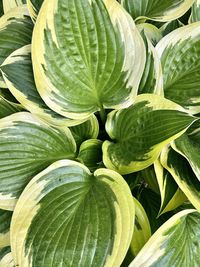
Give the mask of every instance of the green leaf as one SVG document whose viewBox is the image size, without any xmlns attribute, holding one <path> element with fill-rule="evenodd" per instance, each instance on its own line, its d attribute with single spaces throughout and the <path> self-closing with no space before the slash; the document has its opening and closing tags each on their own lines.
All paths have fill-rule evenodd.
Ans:
<svg viewBox="0 0 200 267">
<path fill-rule="evenodd" d="M 11 211 L 1 210 L 0 208 L 0 248 L 7 247 L 9 244 L 10 246 L 10 224 L 12 216 L 12 212 Z"/>
<path fill-rule="evenodd" d="M 158 230 L 149 240 L 134 260 L 128 267 L 156 267 L 160 266 L 165 267 L 170 267 L 172 266 L 181 267 L 185 266 L 190 267 L 199 266 L 200 262 L 199 260 L 200 246 L 200 233 L 199 229 L 200 219 L 200 214 L 196 210 L 190 209 L 178 213 L 168 220 L 165 224 L 161 226 Z"/>
<path fill-rule="evenodd" d="M 189 19 L 189 23 L 192 23 L 200 21 L 200 0 L 195 0 L 194 4 L 192 6 L 191 11 L 191 15 Z"/>
<path fill-rule="evenodd" d="M 16 267 L 14 263 L 11 251 L 11 248 L 10 247 L 6 247 L 2 249 L 0 249 L 0 267 Z"/>
<path fill-rule="evenodd" d="M 164 94 L 163 89 L 163 80 L 161 63 L 159 58 L 157 52 L 152 44 L 147 37 L 143 34 L 143 37 L 146 48 L 146 63 L 142 78 L 140 82 L 138 93 L 138 94 L 149 93 L 155 94 L 162 95 Z"/>
<path fill-rule="evenodd" d="M 96 139 L 89 139 L 81 144 L 79 151 L 79 153 L 77 159 L 82 163 L 87 166 L 90 170 L 91 171 L 95 171 L 97 168 L 102 167 L 102 143 L 104 143 L 100 140 Z"/>
<path fill-rule="evenodd" d="M 161 205 L 160 209 L 159 214 L 160 215 L 164 213 L 175 209 L 184 203 L 184 202 L 187 198 L 179 188 L 177 184 L 174 180 L 170 173 L 165 169 L 164 169 L 159 160 L 156 160 L 154 164 L 156 175 L 160 190 L 161 200 Z"/>
<path fill-rule="evenodd" d="M 196 128 L 193 132 L 183 134 L 182 136 L 172 143 L 172 146 L 174 150 L 179 153 L 184 157 L 186 158 L 186 159 L 189 163 L 193 171 L 196 175 L 200 182 L 200 128 Z"/>
<path fill-rule="evenodd" d="M 14 51 L 19 48 L 27 44 L 30 44 L 32 36 L 33 25 L 28 13 L 26 6 L 20 6 L 12 10 L 0 18 L 0 66 L 6 58 Z M 0 87 L 5 87 L 5 83 L 4 82 L 1 73 L 0 75 Z"/>
<path fill-rule="evenodd" d="M 29 113 L 23 112 L 14 114 L 0 120 L 0 207 L 12 211 L 16 203 L 17 199 L 27 184 L 35 175 L 55 161 L 61 159 L 67 158 L 71 159 L 75 158 L 76 146 L 75 142 L 68 128 L 64 128 L 56 129 L 41 121 L 36 117 Z"/>
<path fill-rule="evenodd" d="M 144 169 L 149 166 L 158 158 L 159 154 L 164 146 L 184 133 L 187 129 L 196 119 L 185 112 L 183 108 L 176 104 L 160 96 L 151 94 L 143 94 L 138 96 L 133 106 L 123 110 L 118 111 L 116 110 L 111 112 L 108 116 L 106 124 L 106 130 L 112 140 L 113 141 L 105 141 L 103 145 L 103 161 L 106 167 L 117 171 L 122 174 L 126 174 Z"/>
<path fill-rule="evenodd" d="M 64 116 L 74 119 L 86 118 L 95 112 L 113 108 L 121 109 L 131 105 L 137 93 L 145 62 L 145 47 L 142 39 L 132 19 L 117 1 L 113 0 L 54 0 L 50 1 L 45 1 L 41 8 L 33 34 L 32 49 L 33 66 L 36 84 L 39 92 L 44 101 L 51 109 Z"/>
<path fill-rule="evenodd" d="M 180 21 L 178 20 L 174 20 L 169 22 L 168 22 L 161 26 L 160 29 L 159 29 L 163 36 L 163 37 L 165 36 L 174 30 L 179 28 L 185 25 Z"/>
<path fill-rule="evenodd" d="M 200 22 L 198 22 L 179 28 L 172 32 L 161 40 L 156 47 L 162 64 L 164 83 L 164 89 L 165 97 L 181 105 L 187 109 L 193 114 L 200 113 L 200 92 L 199 88 L 200 84 L 200 76 L 199 69 L 200 63 L 199 59 L 200 55 Z"/>
<path fill-rule="evenodd" d="M 0 0 L 0 17 L 4 14 L 3 5 L 3 4 L 2 0 Z"/>
<path fill-rule="evenodd" d="M 41 98 L 37 90 L 34 79 L 32 66 L 31 55 L 31 45 L 27 45 L 13 52 L 3 63 L 0 67 L 6 84 L 10 91 L 15 97 L 27 110 L 36 115 L 42 119 L 53 125 L 60 126 L 70 126 L 78 124 L 82 122 L 81 120 L 74 120 L 66 118 L 56 113 L 50 109 L 48 107 Z"/>
<path fill-rule="evenodd" d="M 27 3 L 30 15 L 31 15 L 33 21 L 35 22 L 37 18 L 37 16 L 44 0 L 27 0 Z"/>
<path fill-rule="evenodd" d="M 171 174 L 178 185 L 179 187 L 187 197 L 192 204 L 196 209 L 200 211 L 200 183 L 198 179 L 195 175 L 189 164 L 186 159 L 179 154 L 170 147 L 163 149 L 163 150 L 161 154 L 161 163 L 165 169 L 167 169 Z"/>
<path fill-rule="evenodd" d="M 3 4 L 4 13 L 6 14 L 6 13 L 12 9 L 24 4 L 26 4 L 26 0 L 2 0 Z"/>
<path fill-rule="evenodd" d="M 12 103 L 11 103 L 2 97 L 0 95 L 0 119 L 12 114 L 16 112 L 18 112 L 22 109 L 20 107 Z"/>
<path fill-rule="evenodd" d="M 163 1 L 157 0 L 121 0 L 122 4 L 126 10 L 130 13 L 132 17 L 138 21 L 143 20 L 148 18 L 152 20 L 159 21 L 164 21 L 162 22 L 173 20 L 178 18 L 182 16 L 191 7 L 195 0 L 167 0 Z"/>
<path fill-rule="evenodd" d="M 73 161 L 63 160 L 55 163 L 33 178 L 21 195 L 14 212 L 11 227 L 11 240 L 13 257 L 16 265 L 31 267 L 41 266 L 56 267 L 60 266 L 67 267 L 87 266 L 88 267 L 99 266 L 112 267 L 119 266 L 123 260 L 130 244 L 133 231 L 134 215 L 134 205 L 129 187 L 124 180 L 119 174 L 107 169 L 100 169 L 91 174 L 88 168 L 83 165 Z"/>
<path fill-rule="evenodd" d="M 144 209 L 140 203 L 136 198 L 133 198 L 133 199 L 135 206 L 135 223 L 133 235 L 130 247 L 131 251 L 134 256 L 136 256 L 151 236 L 151 230 L 148 218 L 146 213 Z"/>
<path fill-rule="evenodd" d="M 89 139 L 95 139 L 98 137 L 99 131 L 99 124 L 97 119 L 95 115 L 92 115 L 89 120 L 88 120 L 81 124 L 71 127 L 70 128 L 72 134 L 76 142 L 78 148 L 84 141 L 85 141 Z"/>
<path fill-rule="evenodd" d="M 159 194 L 160 193 L 159 186 L 157 180 L 156 174 L 154 168 L 154 166 L 152 165 L 147 168 L 144 168 L 146 169 L 140 171 L 138 175 L 142 177 L 140 178 L 147 184 L 149 188 L 153 190 L 154 192 Z"/>
</svg>

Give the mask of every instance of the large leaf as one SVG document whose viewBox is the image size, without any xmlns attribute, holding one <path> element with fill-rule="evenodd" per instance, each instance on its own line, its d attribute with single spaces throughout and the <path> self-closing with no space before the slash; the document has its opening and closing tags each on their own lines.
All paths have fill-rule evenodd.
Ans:
<svg viewBox="0 0 200 267">
<path fill-rule="evenodd" d="M 10 245 L 10 225 L 12 214 L 12 212 L 11 211 L 1 210 L 0 208 L 0 248 L 6 247 L 6 246 Z"/>
<path fill-rule="evenodd" d="M 192 116 L 188 115 L 182 107 L 160 96 L 151 94 L 143 94 L 138 96 L 133 106 L 123 110 L 118 111 L 116 110 L 111 112 L 108 116 L 106 124 L 106 130 L 110 137 L 114 141 L 105 141 L 103 145 L 103 160 L 106 167 L 117 171 L 122 174 L 126 174 L 144 169 L 152 164 L 158 157 L 161 150 L 166 144 L 180 136 L 196 119 Z"/>
<path fill-rule="evenodd" d="M 156 47 L 162 64 L 164 83 L 164 89 L 165 97 L 179 104 L 188 109 L 191 113 L 195 114 L 200 112 L 200 73 L 199 69 L 200 63 L 200 21 L 187 26 L 182 27 L 172 32 L 161 40 Z"/>
<path fill-rule="evenodd" d="M 191 11 L 191 15 L 189 19 L 190 24 L 191 23 L 195 22 L 200 21 L 200 0 L 195 0 L 195 1 L 192 7 Z"/>
<path fill-rule="evenodd" d="M 5 60 L 1 66 L 1 70 L 6 84 L 10 91 L 15 97 L 27 110 L 53 125 L 64 126 L 70 126 L 78 124 L 82 122 L 81 120 L 74 120 L 66 118 L 60 115 L 49 109 L 41 98 L 36 88 L 33 74 L 31 56 L 31 45 L 27 45 L 15 51 Z"/>
<path fill-rule="evenodd" d="M 182 190 L 192 204 L 196 209 L 200 211 L 200 183 L 198 179 L 195 175 L 186 159 L 179 154 L 170 147 L 163 149 L 163 150 L 161 154 L 161 162 L 164 168 L 166 168 L 171 174 L 181 190 Z"/>
<path fill-rule="evenodd" d="M 187 159 L 187 160 L 191 166 L 191 167 L 199 180 L 200 182 L 200 127 L 199 127 L 192 132 L 183 134 L 182 136 L 172 143 L 172 146 L 174 150 L 175 150 Z"/>
<path fill-rule="evenodd" d="M 32 22 L 28 14 L 28 12 L 26 6 L 20 6 L 12 10 L 0 18 L 0 66 L 6 58 L 14 51 L 19 48 L 31 42 L 33 26 Z M 5 87 L 5 84 L 2 78 L 2 76 L 0 73 L 0 87 Z"/>
<path fill-rule="evenodd" d="M 20 107 L 12 103 L 11 103 L 2 97 L 0 95 L 0 119 L 12 114 L 16 112 L 18 112 L 22 109 Z"/>
<path fill-rule="evenodd" d="M 17 7 L 18 6 L 25 4 L 26 4 L 26 0 L 2 0 L 3 4 L 4 13 L 6 13 L 12 9 Z"/>
<path fill-rule="evenodd" d="M 76 146 L 75 142 L 68 128 L 61 128 L 59 129 L 53 128 L 41 121 L 35 116 L 24 112 L 14 114 L 0 120 L 0 207 L 10 210 L 13 209 L 19 196 L 26 185 L 32 178 L 35 175 L 55 161 L 60 159 L 71 158 L 75 158 Z"/>
<path fill-rule="evenodd" d="M 175 209 L 184 203 L 185 200 L 187 199 L 183 193 L 179 188 L 177 184 L 174 180 L 170 173 L 165 169 L 164 169 L 159 160 L 156 160 L 154 164 L 156 175 L 159 186 L 161 198 L 161 205 L 159 213 L 159 215 L 164 213 Z"/>
<path fill-rule="evenodd" d="M 199 227 L 200 221 L 200 215 L 197 211 L 189 209 L 178 213 L 171 218 L 163 225 L 159 229 L 149 240 L 147 244 L 143 248 L 138 255 L 134 260 L 128 267 L 156 267 L 160 266 L 165 267 L 170 267 L 174 266 L 179 267 L 192 267 L 200 265 L 199 252 L 200 254 L 200 231 Z"/>
<path fill-rule="evenodd" d="M 135 222 L 134 231 L 130 247 L 131 251 L 134 256 L 136 256 L 151 236 L 151 230 L 148 218 L 146 213 L 144 209 L 140 203 L 136 198 L 133 198 L 133 199 L 135 206 Z"/>
<path fill-rule="evenodd" d="M 37 88 L 41 96 L 48 106 L 60 114 L 72 118 L 85 118 L 97 111 L 101 111 L 105 108 L 123 108 L 131 105 L 135 96 L 136 96 L 139 84 L 144 69 L 145 59 L 145 48 L 141 37 L 132 19 L 116 0 L 98 0 L 94 1 L 86 0 L 54 0 L 50 1 L 45 1 L 40 11 L 34 31 L 32 46 L 33 56 L 33 66 Z"/>
<path fill-rule="evenodd" d="M 161 21 L 170 21 L 182 16 L 192 5 L 195 0 L 161 0 L 163 1 L 157 0 L 121 0 L 122 4 L 129 13 L 131 14 L 134 19 L 141 20 L 148 18 L 152 20 Z"/>
<path fill-rule="evenodd" d="M 112 171 L 105 169 L 100 169 L 91 174 L 89 170 L 83 165 L 73 161 L 63 160 L 53 164 L 34 178 L 28 185 L 20 197 L 13 215 L 11 230 L 11 245 L 14 259 L 16 265 L 30 267 L 46 266 L 50 267 L 69 266 L 73 267 L 82 266 L 92 267 L 96 266 L 115 267 L 120 265 L 128 249 L 131 239 L 133 231 L 134 215 L 134 206 L 130 190 L 128 186 L 120 175 Z"/>
<path fill-rule="evenodd" d="M 17 267 L 14 264 L 14 263 L 10 247 L 6 247 L 2 249 L 0 249 L 0 267 Z"/>
</svg>

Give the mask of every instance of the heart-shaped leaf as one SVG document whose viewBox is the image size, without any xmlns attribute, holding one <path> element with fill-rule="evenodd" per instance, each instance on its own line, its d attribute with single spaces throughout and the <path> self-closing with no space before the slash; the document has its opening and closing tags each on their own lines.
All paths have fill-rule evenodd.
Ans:
<svg viewBox="0 0 200 267">
<path fill-rule="evenodd" d="M 39 92 L 44 101 L 51 109 L 64 116 L 74 119 L 79 119 L 88 117 L 95 112 L 104 109 L 116 108 L 120 109 L 131 105 L 137 93 L 145 62 L 145 47 L 142 39 L 132 19 L 128 14 L 116 0 L 53 0 L 49 1 L 45 1 L 41 8 L 33 34 L 32 49 L 33 66 L 36 84 Z"/>
<path fill-rule="evenodd" d="M 75 158 L 76 145 L 69 129 L 65 127 L 58 129 L 52 127 L 40 120 L 32 114 L 23 112 L 14 114 L 0 120 L 0 207 L 10 210 L 13 210 L 16 203 L 17 199 L 26 185 L 35 175 L 55 161 L 60 159 L 71 158 L 71 159 Z"/>
<path fill-rule="evenodd" d="M 110 137 L 114 141 L 105 141 L 103 145 L 103 160 L 106 167 L 117 171 L 122 174 L 126 174 L 144 169 L 152 164 L 158 157 L 162 149 L 166 144 L 180 136 L 197 119 L 194 117 L 186 113 L 182 107 L 160 96 L 151 94 L 143 94 L 138 96 L 133 106 L 123 110 L 118 111 L 116 110 L 111 112 L 108 116 L 106 124 L 106 130 Z"/>
<path fill-rule="evenodd" d="M 43 266 L 56 267 L 60 266 L 67 267 L 85 266 L 90 267 L 96 266 L 115 267 L 120 265 L 129 247 L 133 231 L 134 217 L 134 206 L 130 189 L 124 180 L 118 173 L 105 169 L 100 169 L 91 174 L 88 168 L 83 165 L 73 161 L 63 160 L 55 163 L 33 178 L 21 195 L 14 212 L 11 227 L 11 244 L 14 260 L 16 265 L 29 267 L 34 266 Z"/>
<path fill-rule="evenodd" d="M 128 267 L 159 267 L 157 266 L 168 267 L 172 266 L 181 267 L 186 266 L 191 267 L 200 265 L 199 255 L 200 251 L 200 231 L 199 227 L 200 221 L 200 213 L 192 209 L 188 209 L 178 213 L 171 218 L 157 230 L 157 231 L 149 240 L 134 260 Z"/>
</svg>

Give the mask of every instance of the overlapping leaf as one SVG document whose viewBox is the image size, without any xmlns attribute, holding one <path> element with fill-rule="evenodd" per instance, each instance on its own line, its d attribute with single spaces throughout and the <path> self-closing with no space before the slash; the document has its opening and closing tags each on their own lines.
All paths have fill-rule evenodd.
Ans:
<svg viewBox="0 0 200 267">
<path fill-rule="evenodd" d="M 128 267 L 156 267 L 160 266 L 165 267 L 169 267 L 173 266 L 180 267 L 186 266 L 188 267 L 199 266 L 200 262 L 199 258 L 200 248 L 200 231 L 199 227 L 200 221 L 200 215 L 197 211 L 189 209 L 178 213 L 168 220 L 165 224 L 160 227 L 157 231 L 149 240 L 134 260 Z"/>
<path fill-rule="evenodd" d="M 152 20 L 163 21 L 170 21 L 182 16 L 192 5 L 194 2 L 194 0 L 166 0 L 162 1 L 156 0 L 121 0 L 122 4 L 126 9 L 132 16 L 135 19 L 139 20 L 143 20 L 148 18 Z"/>
<path fill-rule="evenodd" d="M 106 167 L 117 171 L 122 174 L 126 174 L 144 169 L 152 164 L 158 157 L 162 149 L 166 144 L 180 136 L 196 119 L 196 118 L 186 113 L 184 109 L 180 106 L 160 96 L 151 94 L 143 94 L 138 96 L 133 106 L 123 110 L 118 111 L 116 110 L 111 112 L 108 116 L 106 124 L 106 130 L 110 137 L 114 141 L 105 141 L 103 145 L 103 160 Z"/>
<path fill-rule="evenodd" d="M 6 247 L 10 245 L 10 225 L 12 214 L 12 212 L 11 211 L 1 210 L 0 208 L 0 249 L 4 247 Z"/>
<path fill-rule="evenodd" d="M 6 14 L 6 13 L 12 9 L 17 7 L 18 6 L 25 4 L 26 4 L 26 0 L 2 0 L 3 4 L 4 13 Z"/>
<path fill-rule="evenodd" d="M 37 88 L 41 96 L 48 106 L 59 114 L 72 118 L 86 118 L 96 111 L 100 111 L 105 108 L 123 108 L 131 105 L 136 95 L 145 64 L 145 48 L 141 37 L 132 19 L 117 1 L 113 0 L 107 0 L 103 1 L 99 0 L 94 1 L 86 0 L 54 0 L 50 1 L 45 1 L 40 11 L 34 31 L 32 45 L 33 57 L 33 66 Z"/>
<path fill-rule="evenodd" d="M 27 44 L 30 44 L 31 41 L 33 25 L 28 13 L 26 6 L 22 6 L 11 10 L 11 11 L 6 14 L 0 18 L 0 66 L 6 58 L 14 51 L 19 48 Z M 0 73 L 0 87 L 5 87 L 5 84 L 2 78 L 2 76 Z"/>
<path fill-rule="evenodd" d="M 11 103 L 2 97 L 0 95 L 0 119 L 12 114 L 17 112 L 21 111 L 21 110 L 20 106 L 16 105 L 12 103 Z"/>
<path fill-rule="evenodd" d="M 6 247 L 2 249 L 0 249 L 0 267 L 15 267 L 15 266 L 12 255 L 10 247 Z"/>
<path fill-rule="evenodd" d="M 172 32 L 161 40 L 156 47 L 162 64 L 164 83 L 164 89 L 165 97 L 181 105 L 187 109 L 194 114 L 200 112 L 200 73 L 199 69 L 200 55 L 200 21 L 192 24 L 182 27 Z"/>
<path fill-rule="evenodd" d="M 43 0 L 27 0 L 27 3 L 30 14 L 34 22 L 36 21 L 37 17 L 38 14 L 42 4 L 45 1 Z"/>
<path fill-rule="evenodd" d="M 190 24 L 191 23 L 195 22 L 200 21 L 200 0 L 195 0 L 195 1 L 191 9 L 191 15 L 189 19 Z"/>
<path fill-rule="evenodd" d="M 11 230 L 11 244 L 13 256 L 16 265 L 29 267 L 44 266 L 54 267 L 62 264 L 63 267 L 70 267 L 84 266 L 91 267 L 96 266 L 115 267 L 120 265 L 128 249 L 131 239 L 133 231 L 134 215 L 134 206 L 130 190 L 122 177 L 118 174 L 112 171 L 105 169 L 100 169 L 91 174 L 85 166 L 76 162 L 67 160 L 63 160 L 53 164 L 34 178 L 28 185 L 20 197 L 13 215 Z"/>
<path fill-rule="evenodd" d="M 76 146 L 75 142 L 68 128 L 61 128 L 59 129 L 53 128 L 41 121 L 36 116 L 23 112 L 14 114 L 0 120 L 0 207 L 10 210 L 14 208 L 17 199 L 28 182 L 38 173 L 56 160 L 68 158 L 75 158 Z"/>
</svg>

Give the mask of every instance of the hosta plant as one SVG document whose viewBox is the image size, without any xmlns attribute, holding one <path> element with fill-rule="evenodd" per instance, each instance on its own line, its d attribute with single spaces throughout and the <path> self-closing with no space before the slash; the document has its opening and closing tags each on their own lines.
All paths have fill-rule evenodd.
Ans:
<svg viewBox="0 0 200 267">
<path fill-rule="evenodd" d="M 0 267 L 159 267 L 195 267 L 200 265 L 200 113 L 200 0 L 120 0 L 0 0 L 0 209 Z"/>
</svg>

